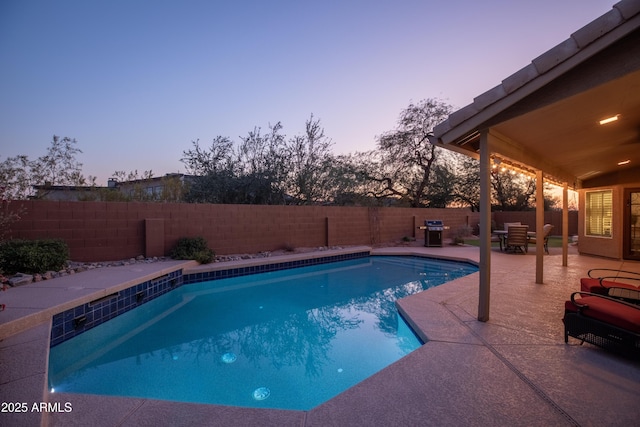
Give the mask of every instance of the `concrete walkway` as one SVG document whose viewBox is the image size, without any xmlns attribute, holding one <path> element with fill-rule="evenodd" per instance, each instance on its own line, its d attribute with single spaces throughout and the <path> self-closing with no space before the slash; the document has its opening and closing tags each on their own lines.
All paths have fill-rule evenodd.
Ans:
<svg viewBox="0 0 640 427">
<path fill-rule="evenodd" d="M 90 294 L 101 290 L 82 290 L 97 284 L 91 274 L 106 274 L 89 272 L 54 280 L 59 291 L 50 294 L 27 287 L 13 289 L 1 294 L 2 301 L 17 310 L 26 310 L 24 316 L 9 308 L 0 317 L 0 370 L 0 392 L 3 402 L 26 402 L 28 407 L 27 413 L 0 413 L 0 426 L 34 426 L 42 423 L 54 426 L 225 425 L 324 426 L 429 426 L 505 426 L 593 425 L 622 426 L 636 425 L 640 417 L 640 362 L 626 359 L 574 340 L 564 344 L 562 319 L 564 302 L 572 292 L 579 289 L 579 279 L 592 267 L 609 267 L 640 272 L 640 263 L 616 261 L 569 254 L 569 267 L 562 267 L 560 249 L 551 247 L 551 254 L 545 257 L 545 284 L 535 284 L 535 254 L 515 255 L 492 251 L 491 313 L 489 322 L 477 322 L 478 274 L 473 274 L 399 301 L 399 307 L 420 335 L 428 339 L 428 343 L 387 368 L 310 411 L 268 410 L 89 395 L 50 393 L 46 390 L 46 369 L 50 323 L 38 314 L 51 308 L 32 307 L 40 294 L 56 306 L 64 303 L 65 295 Z M 438 248 L 411 247 L 375 249 L 376 254 L 426 254 L 478 261 L 478 247 L 456 247 Z M 113 287 L 151 273 L 111 267 L 105 280 Z M 44 415 L 33 410 L 33 404 L 48 400 L 50 409 L 61 410 Z M 176 265 L 148 264 L 160 271 Z M 30 317 L 32 324 L 15 327 L 26 316 Z"/>
</svg>

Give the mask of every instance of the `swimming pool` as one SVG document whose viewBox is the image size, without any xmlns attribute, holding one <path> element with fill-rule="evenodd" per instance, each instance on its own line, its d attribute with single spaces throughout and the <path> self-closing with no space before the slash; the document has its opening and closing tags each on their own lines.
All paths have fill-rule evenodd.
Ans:
<svg viewBox="0 0 640 427">
<path fill-rule="evenodd" d="M 471 264 L 412 257 L 373 256 L 354 260 L 185 285 L 50 349 L 49 385 L 55 391 L 126 396 L 239 406 L 307 410 L 331 398 L 418 348 L 421 344 L 395 309 L 395 300 L 477 271 Z"/>
</svg>

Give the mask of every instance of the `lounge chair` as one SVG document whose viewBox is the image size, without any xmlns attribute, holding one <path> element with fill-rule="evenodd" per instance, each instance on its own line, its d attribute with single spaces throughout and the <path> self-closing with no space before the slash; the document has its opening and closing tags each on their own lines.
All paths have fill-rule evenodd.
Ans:
<svg viewBox="0 0 640 427">
<path fill-rule="evenodd" d="M 631 303 L 607 296 L 584 292 L 574 292 L 571 296 L 569 301 L 565 301 L 565 313 L 563 318 L 565 343 L 568 343 L 568 336 L 581 340 L 581 344 L 585 341 L 603 348 L 636 357 L 640 357 L 640 305 Z"/>
<path fill-rule="evenodd" d="M 513 250 L 514 252 L 519 251 L 523 253 L 528 252 L 528 240 L 527 236 L 528 226 L 526 225 L 522 225 L 518 226 L 509 226 L 506 239 L 505 249 L 506 251 Z"/>
<path fill-rule="evenodd" d="M 548 243 L 550 233 L 554 227 L 553 225 L 549 224 L 545 224 L 543 228 L 544 250 L 546 254 L 549 254 Z M 529 237 L 528 239 L 528 243 L 532 244 L 536 244 L 538 242 L 537 241 L 536 237 Z"/>
<path fill-rule="evenodd" d="M 605 268 L 590 269 L 587 273 L 588 277 L 580 279 L 581 287 L 581 291 L 603 295 L 618 297 L 623 293 L 622 289 L 627 289 L 632 291 L 636 290 L 640 290 L 640 273 L 629 271 L 620 270 Z"/>
</svg>

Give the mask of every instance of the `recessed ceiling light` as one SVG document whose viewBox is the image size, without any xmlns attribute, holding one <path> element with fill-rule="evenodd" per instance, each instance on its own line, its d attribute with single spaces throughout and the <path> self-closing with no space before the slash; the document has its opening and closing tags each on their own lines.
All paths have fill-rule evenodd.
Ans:
<svg viewBox="0 0 640 427">
<path fill-rule="evenodd" d="M 626 165 L 630 163 L 632 161 L 628 159 L 628 160 L 621 161 L 617 163 L 620 166 Z"/>
<path fill-rule="evenodd" d="M 611 117 L 609 117 L 599 121 L 599 124 L 602 125 L 617 121 L 619 118 L 619 114 L 616 115 Z"/>
</svg>

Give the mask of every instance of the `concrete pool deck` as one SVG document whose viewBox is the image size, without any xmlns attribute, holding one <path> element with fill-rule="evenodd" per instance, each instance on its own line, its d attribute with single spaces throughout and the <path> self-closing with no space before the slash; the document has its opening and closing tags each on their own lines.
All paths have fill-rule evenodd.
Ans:
<svg viewBox="0 0 640 427">
<path fill-rule="evenodd" d="M 564 302 L 572 292 L 579 289 L 579 280 L 589 268 L 606 267 L 640 272 L 640 262 L 620 261 L 569 254 L 569 267 L 562 267 L 561 248 L 551 248 L 551 254 L 545 257 L 545 284 L 535 284 L 535 250 L 526 255 L 505 254 L 496 250 L 492 252 L 491 314 L 488 322 L 477 322 L 478 277 L 476 273 L 404 299 L 397 304 L 419 334 L 428 338 L 427 344 L 385 369 L 310 411 L 270 410 L 79 394 L 48 393 L 46 378 L 51 312 L 61 306 L 75 306 L 79 300 L 97 295 L 181 265 L 193 269 L 193 264 L 176 262 L 104 268 L 9 290 L 0 294 L 0 301 L 8 307 L 0 316 L 0 392 L 3 402 L 27 403 L 27 411 L 20 413 L 0 412 L 0 425 L 23 426 L 49 425 L 53 426 L 230 425 L 324 426 L 381 425 L 435 425 L 504 426 L 595 425 L 622 426 L 635 425 L 640 417 L 640 362 L 626 359 L 572 339 L 564 344 L 562 319 Z M 410 247 L 377 248 L 372 254 L 422 254 L 478 261 L 479 249 L 471 246 L 451 246 L 440 248 Z M 51 412 L 43 414 L 36 410 L 42 401 L 48 401 Z"/>
</svg>

